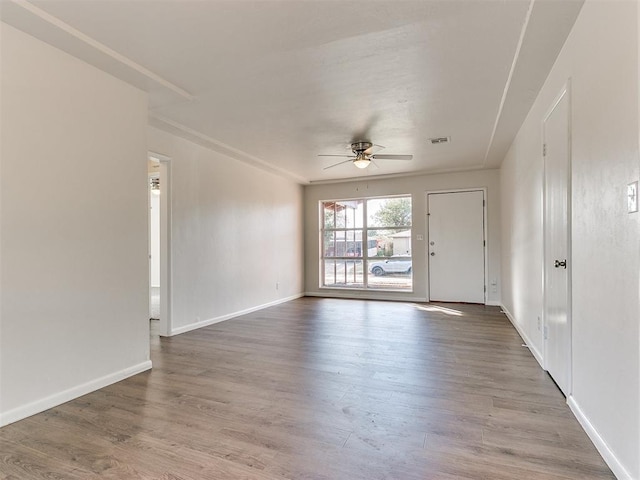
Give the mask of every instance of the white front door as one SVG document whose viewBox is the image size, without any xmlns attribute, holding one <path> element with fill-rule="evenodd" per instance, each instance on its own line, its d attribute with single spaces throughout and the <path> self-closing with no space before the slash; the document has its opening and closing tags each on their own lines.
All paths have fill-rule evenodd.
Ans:
<svg viewBox="0 0 640 480">
<path fill-rule="evenodd" d="M 433 301 L 449 301 L 454 302 L 485 303 L 485 283 L 484 190 L 428 194 L 428 229 L 429 299 Z"/>
<path fill-rule="evenodd" d="M 544 183 L 545 189 L 544 246 L 544 346 L 545 368 L 565 395 L 570 395 L 571 349 L 570 292 L 569 224 L 570 146 L 569 94 L 566 88 L 545 119 L 543 128 L 544 136 L 544 144 L 543 148 L 545 171 Z"/>
</svg>

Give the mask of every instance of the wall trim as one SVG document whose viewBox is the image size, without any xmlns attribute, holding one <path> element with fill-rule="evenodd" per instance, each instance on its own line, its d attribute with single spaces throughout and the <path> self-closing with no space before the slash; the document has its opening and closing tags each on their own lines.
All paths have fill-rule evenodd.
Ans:
<svg viewBox="0 0 640 480">
<path fill-rule="evenodd" d="M 280 299 L 267 303 L 221 316 L 186 325 L 171 329 L 169 336 L 172 336 L 181 334 L 231 319 L 270 307 L 291 301 L 305 296 L 304 292 L 295 295 Z"/>
<path fill-rule="evenodd" d="M 0 427 L 2 427 L 57 406 L 125 379 L 148 370 L 152 369 L 152 364 L 151 359 L 141 363 L 87 382 L 16 408 L 0 414 Z"/>
<path fill-rule="evenodd" d="M 546 371 L 544 364 L 543 357 L 541 353 L 534 345 L 534 344 L 528 336 L 515 320 L 514 317 L 504 305 L 499 304 L 503 312 L 507 317 L 522 339 L 542 369 Z"/>
<path fill-rule="evenodd" d="M 305 292 L 303 296 L 313 297 L 346 299 L 363 300 L 372 300 L 397 301 L 415 303 L 427 303 L 428 301 L 426 297 L 420 297 L 404 298 L 396 296 L 377 293 L 373 296 L 365 292 L 362 296 L 352 292 L 345 292 L 337 291 L 332 289 L 332 290 L 326 292 Z"/>
<path fill-rule="evenodd" d="M 324 291 L 318 292 L 305 292 L 302 296 L 325 298 L 356 299 L 354 300 L 372 300 L 397 301 L 415 303 L 431 303 L 426 297 L 408 298 L 402 298 L 391 295 L 381 295 L 377 292 L 375 296 L 368 294 L 361 296 L 357 294 L 332 290 L 326 293 Z M 490 306 L 494 306 L 501 307 L 504 311 L 504 308 L 500 302 L 492 300 L 485 302 L 485 305 Z"/>
<path fill-rule="evenodd" d="M 614 474 L 620 480 L 633 480 L 631 474 L 627 471 L 589 420 L 575 399 L 574 395 L 570 395 L 567 400 L 567 403 L 574 415 L 595 446 L 598 451 Z"/>
</svg>

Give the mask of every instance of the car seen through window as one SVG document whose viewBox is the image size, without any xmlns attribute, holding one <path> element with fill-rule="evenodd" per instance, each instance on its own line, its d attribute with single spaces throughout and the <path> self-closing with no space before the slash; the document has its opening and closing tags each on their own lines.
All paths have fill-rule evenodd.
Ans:
<svg viewBox="0 0 640 480">
<path fill-rule="evenodd" d="M 411 256 L 407 255 L 394 255 L 386 260 L 369 262 L 369 272 L 376 276 L 380 276 L 395 273 L 402 273 L 409 274 L 411 273 L 412 261 Z"/>
</svg>

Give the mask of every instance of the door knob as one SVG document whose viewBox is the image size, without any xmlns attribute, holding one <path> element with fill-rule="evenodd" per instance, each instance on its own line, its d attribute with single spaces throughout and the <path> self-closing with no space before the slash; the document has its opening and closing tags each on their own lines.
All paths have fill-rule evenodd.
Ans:
<svg viewBox="0 0 640 480">
<path fill-rule="evenodd" d="M 554 268 L 558 268 L 562 267 L 566 269 L 566 259 L 562 261 L 558 260 L 555 260 L 554 266 L 556 267 Z"/>
<path fill-rule="evenodd" d="M 435 256 L 435 252 L 431 252 L 430 254 L 431 256 Z"/>
</svg>

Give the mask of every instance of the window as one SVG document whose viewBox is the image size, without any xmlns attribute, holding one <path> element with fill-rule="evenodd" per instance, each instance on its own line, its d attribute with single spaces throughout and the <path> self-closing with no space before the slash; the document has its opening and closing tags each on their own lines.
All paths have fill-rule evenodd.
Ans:
<svg viewBox="0 0 640 480">
<path fill-rule="evenodd" d="M 411 196 L 399 196 L 395 197 L 326 201 L 320 203 L 321 244 L 321 283 L 322 287 L 357 289 L 366 289 L 412 291 L 411 227 Z"/>
</svg>

